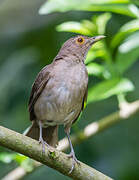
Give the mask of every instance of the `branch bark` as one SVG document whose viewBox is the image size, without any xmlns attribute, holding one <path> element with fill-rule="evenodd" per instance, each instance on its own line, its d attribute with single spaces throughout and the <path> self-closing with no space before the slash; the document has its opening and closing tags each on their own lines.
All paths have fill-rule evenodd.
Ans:
<svg viewBox="0 0 139 180">
<path fill-rule="evenodd" d="M 25 155 L 48 166 L 52 168 L 57 170 L 63 174 L 70 177 L 75 180 L 113 180 L 110 178 L 98 171 L 93 168 L 92 168 L 81 162 L 80 163 L 78 166 L 76 163 L 75 168 L 71 174 L 69 174 L 70 168 L 71 170 L 72 160 L 67 157 L 67 155 L 62 152 L 57 150 L 54 148 L 49 149 L 49 151 L 47 147 L 45 147 L 45 152 L 46 153 L 42 154 L 42 146 L 40 146 L 39 142 L 28 137 L 8 129 L 1 126 L 0 127 L 0 145 L 8 148 L 17 152 Z"/>
<path fill-rule="evenodd" d="M 139 100 L 136 101 L 132 103 L 124 103 L 120 104 L 120 110 L 107 116 L 103 118 L 98 121 L 92 123 L 85 127 L 84 130 L 80 131 L 78 134 L 71 136 L 72 142 L 74 144 L 78 144 L 87 139 L 108 128 L 121 121 L 122 120 L 127 119 L 138 112 L 139 112 Z M 29 173 L 31 172 L 27 172 L 23 167 L 17 167 L 16 169 L 12 170 L 9 174 L 5 176 L 2 180 L 18 180 L 20 179 Z M 59 143 L 59 145 L 57 148 L 58 150 L 65 151 L 69 146 L 67 138 L 63 138 Z M 41 163 L 34 161 L 34 170 L 42 165 Z"/>
</svg>

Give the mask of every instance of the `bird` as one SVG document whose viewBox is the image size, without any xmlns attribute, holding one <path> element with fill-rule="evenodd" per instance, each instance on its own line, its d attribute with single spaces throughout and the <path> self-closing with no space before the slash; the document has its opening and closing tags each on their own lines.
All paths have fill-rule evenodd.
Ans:
<svg viewBox="0 0 139 180">
<path fill-rule="evenodd" d="M 100 35 L 92 37 L 85 36 L 81 35 L 77 35 L 69 39 L 64 43 L 59 52 L 54 59 L 51 64 L 45 66 L 38 74 L 33 84 L 29 100 L 28 107 L 30 119 L 32 122 L 32 124 L 26 133 L 26 136 L 28 136 L 39 141 L 42 145 L 42 151 L 45 152 L 45 145 L 49 147 L 56 147 L 58 143 L 58 129 L 59 125 L 64 125 L 64 130 L 67 136 L 71 151 L 69 155 L 72 159 L 72 165 L 71 169 L 69 173 L 73 171 L 75 165 L 78 161 L 75 154 L 70 137 L 70 130 L 73 123 L 75 123 L 83 109 L 85 104 L 87 100 L 88 82 L 88 73 L 86 68 L 85 63 L 86 56 L 88 52 L 92 45 L 105 37 L 104 35 Z"/>
</svg>

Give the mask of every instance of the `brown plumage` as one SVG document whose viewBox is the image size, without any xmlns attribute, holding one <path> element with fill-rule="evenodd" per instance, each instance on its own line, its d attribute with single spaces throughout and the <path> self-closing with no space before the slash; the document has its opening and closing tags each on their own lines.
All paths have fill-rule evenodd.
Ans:
<svg viewBox="0 0 139 180">
<path fill-rule="evenodd" d="M 36 79 L 33 85 L 29 101 L 29 107 L 30 119 L 32 122 L 32 126 L 28 131 L 26 135 L 31 137 L 37 140 L 42 143 L 44 152 L 45 143 L 47 145 L 56 146 L 58 142 L 58 125 L 64 125 L 64 129 L 67 135 L 71 149 L 71 156 L 73 160 L 71 171 L 73 170 L 74 166 L 77 161 L 70 139 L 69 135 L 72 124 L 76 121 L 84 107 L 84 103 L 87 99 L 88 74 L 84 62 L 85 58 L 88 51 L 91 46 L 96 42 L 105 36 L 88 37 L 84 36 L 77 36 L 66 41 L 60 50 L 58 54 L 50 65 L 46 66 L 41 70 Z"/>
</svg>

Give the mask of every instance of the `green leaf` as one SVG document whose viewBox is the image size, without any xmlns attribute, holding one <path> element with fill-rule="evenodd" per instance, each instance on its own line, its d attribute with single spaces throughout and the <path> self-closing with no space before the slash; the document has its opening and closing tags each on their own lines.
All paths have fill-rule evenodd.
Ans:
<svg viewBox="0 0 139 180">
<path fill-rule="evenodd" d="M 105 33 L 105 31 L 106 25 L 108 21 L 111 18 L 111 14 L 109 13 L 105 13 L 97 16 L 93 16 L 92 21 L 87 20 L 83 20 L 80 22 L 72 21 L 66 22 L 61 24 L 56 27 L 57 31 L 62 31 L 78 33 L 80 34 L 93 36 L 94 35 L 101 34 L 101 35 Z"/>
<path fill-rule="evenodd" d="M 86 58 L 85 63 L 86 64 L 87 64 L 94 60 L 97 56 L 96 52 L 92 50 L 89 50 L 89 51 Z"/>
<path fill-rule="evenodd" d="M 3 152 L 5 153 L 0 153 L 0 161 L 4 162 L 5 163 L 11 163 L 13 160 L 20 164 L 21 164 L 26 160 L 29 158 L 25 156 L 17 153 L 7 153 Z"/>
<path fill-rule="evenodd" d="M 95 26 L 91 21 L 83 20 L 85 21 L 80 22 L 82 23 L 73 21 L 66 22 L 61 24 L 56 27 L 57 31 L 59 31 L 72 32 L 81 34 L 86 35 L 92 35 L 92 31 L 93 31 L 95 30 L 96 32 L 96 28 Z"/>
<path fill-rule="evenodd" d="M 92 47 L 89 51 L 86 58 L 85 63 L 86 64 L 90 63 L 92 61 L 97 58 L 101 58 L 105 59 L 106 53 L 105 48 L 104 50 L 104 45 L 102 41 L 100 41 L 96 43 L 94 47 L 93 45 Z"/>
<path fill-rule="evenodd" d="M 11 163 L 14 159 L 16 154 L 14 153 L 0 153 L 0 161 L 6 163 Z"/>
<path fill-rule="evenodd" d="M 131 4 L 130 5 L 129 0 L 108 0 L 75 0 L 48 0 L 48 1 L 43 4 L 45 5 L 42 5 L 39 11 L 39 14 L 47 14 L 55 12 L 65 12 L 73 10 L 80 11 L 101 11 L 112 12 L 120 14 L 122 14 L 133 17 L 139 17 L 139 11 L 137 7 L 133 4 Z"/>
<path fill-rule="evenodd" d="M 138 61 L 139 53 L 139 31 L 130 36 L 119 46 L 116 58 L 116 64 L 115 64 L 117 69 L 120 73 L 124 73 L 137 59 Z"/>
<path fill-rule="evenodd" d="M 14 160 L 20 164 L 21 164 L 26 160 L 29 158 L 21 154 L 16 154 Z"/>
<path fill-rule="evenodd" d="M 127 92 L 132 91 L 134 90 L 134 86 L 131 81 L 125 78 L 112 78 L 114 79 L 106 80 L 100 83 L 89 89 L 88 98 L 88 103 L 95 101 L 99 101 L 100 100 L 105 99 L 111 96 L 116 95 Z"/>
<path fill-rule="evenodd" d="M 129 34 L 134 32 L 138 30 L 139 30 L 139 19 L 134 19 L 136 20 L 133 20 L 123 25 L 118 32 L 114 37 L 111 42 L 111 45 L 110 45 L 112 49 L 116 48 L 121 42 L 122 41 L 127 37 L 129 36 Z"/>
<path fill-rule="evenodd" d="M 102 75 L 104 70 L 103 66 L 96 63 L 91 63 L 86 66 L 87 68 L 88 74 L 90 75 L 101 76 Z"/>
<path fill-rule="evenodd" d="M 137 0 L 131 0 L 131 2 L 139 6 L 139 1 Z"/>
<path fill-rule="evenodd" d="M 112 3 L 110 4 L 117 3 L 129 3 L 131 1 L 129 0 L 102 0 L 96 1 L 98 0 L 92 0 L 92 2 L 95 2 L 97 4 L 103 4 L 101 3 L 105 4 Z"/>
<path fill-rule="evenodd" d="M 96 22 L 98 29 L 98 34 L 104 34 L 105 32 L 106 27 L 107 23 L 110 19 L 111 18 L 111 14 L 109 13 L 105 13 L 100 15 L 96 18 Z"/>
</svg>

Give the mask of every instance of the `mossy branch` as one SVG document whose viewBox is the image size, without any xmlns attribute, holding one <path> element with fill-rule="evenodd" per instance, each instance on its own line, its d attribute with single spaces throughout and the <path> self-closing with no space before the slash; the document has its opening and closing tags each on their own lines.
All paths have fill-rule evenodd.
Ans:
<svg viewBox="0 0 139 180">
<path fill-rule="evenodd" d="M 4 147 L 8 148 L 17 152 L 25 155 L 48 166 L 56 170 L 57 170 L 63 174 L 70 177 L 75 180 L 105 180 L 113 180 L 100 172 L 92 168 L 81 162 L 80 163 L 79 165 L 76 164 L 74 169 L 71 174 L 69 174 L 72 164 L 72 160 L 67 157 L 67 155 L 62 152 L 57 150 L 54 148 L 48 149 L 46 146 L 45 151 L 44 155 L 42 152 L 42 147 L 39 143 L 39 142 L 28 137 L 8 129 L 1 126 L 0 127 L 0 145 Z"/>
</svg>

